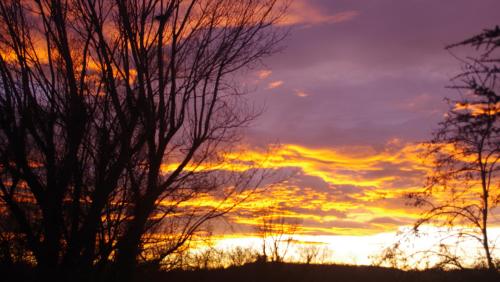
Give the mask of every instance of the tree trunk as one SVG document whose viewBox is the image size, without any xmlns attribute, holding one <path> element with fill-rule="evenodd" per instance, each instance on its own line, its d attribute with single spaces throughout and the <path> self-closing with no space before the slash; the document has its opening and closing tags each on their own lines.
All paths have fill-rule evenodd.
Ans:
<svg viewBox="0 0 500 282">
<path fill-rule="evenodd" d="M 143 231 L 148 219 L 149 214 L 153 207 L 154 201 L 149 200 L 139 201 L 140 205 L 136 206 L 136 212 L 134 217 L 126 232 L 118 244 L 117 251 L 115 274 L 116 281 L 124 282 L 133 281 L 137 265 L 137 257 L 140 251 L 140 244 Z"/>
</svg>

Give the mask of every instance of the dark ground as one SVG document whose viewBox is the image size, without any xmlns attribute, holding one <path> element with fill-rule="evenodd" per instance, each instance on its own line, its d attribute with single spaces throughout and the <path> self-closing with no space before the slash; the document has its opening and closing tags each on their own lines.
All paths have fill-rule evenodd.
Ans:
<svg viewBox="0 0 500 282">
<path fill-rule="evenodd" d="M 263 263 L 258 264 L 254 263 L 239 267 L 233 267 L 225 269 L 185 271 L 143 271 L 137 274 L 136 282 L 213 282 L 314 282 L 332 281 L 337 282 L 423 282 L 487 282 L 491 281 L 500 282 L 500 274 L 488 272 L 483 270 L 465 270 L 447 271 L 437 270 L 415 271 L 404 271 L 388 268 L 364 266 L 320 265 Z M 30 268 L 20 266 L 7 268 L 0 266 L 0 281 L 5 282 L 16 281 L 33 281 L 36 276 Z"/>
<path fill-rule="evenodd" d="M 359 266 L 321 265 L 287 264 L 269 264 L 250 264 L 240 267 L 234 267 L 226 269 L 187 271 L 175 271 L 150 275 L 143 273 L 137 281 L 166 281 L 189 282 L 206 282 L 210 281 L 219 282 L 231 281 L 240 282 L 265 282 L 269 281 L 278 282 L 284 281 L 297 282 L 329 281 L 342 282 L 375 282 L 379 281 L 390 282 L 446 282 L 486 282 L 493 281 L 500 282 L 500 275 L 481 270 L 441 271 L 443 270 L 407 271 L 407 272 L 395 269 L 377 267 Z"/>
</svg>

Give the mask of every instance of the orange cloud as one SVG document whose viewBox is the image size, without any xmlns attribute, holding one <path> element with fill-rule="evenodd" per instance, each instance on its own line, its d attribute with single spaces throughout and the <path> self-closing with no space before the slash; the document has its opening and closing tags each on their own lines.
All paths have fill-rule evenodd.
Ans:
<svg viewBox="0 0 500 282">
<path fill-rule="evenodd" d="M 281 24 L 286 25 L 292 25 L 303 24 L 307 25 L 324 24 L 339 23 L 353 20 L 356 17 L 360 15 L 359 11 L 352 10 L 337 12 L 338 13 L 329 14 L 305 0 L 293 1 L 290 7 L 288 13 L 282 21 Z"/>
<path fill-rule="evenodd" d="M 271 152 L 243 146 L 231 153 L 226 154 L 224 163 L 215 169 L 243 172 L 254 168 L 287 173 L 292 176 L 283 181 L 269 187 L 261 187 L 255 193 L 240 195 L 225 202 L 221 207 L 226 207 L 238 203 L 235 209 L 225 218 L 231 223 L 233 232 L 255 236 L 256 228 L 261 222 L 260 211 L 271 211 L 292 220 L 299 220 L 301 224 L 300 234 L 315 235 L 366 235 L 393 231 L 402 226 L 411 225 L 420 217 L 420 210 L 407 205 L 406 194 L 422 189 L 430 167 L 423 163 L 421 156 L 426 144 L 409 144 L 397 139 L 388 140 L 385 148 L 377 150 L 369 146 L 348 146 L 333 148 L 315 148 L 294 144 L 287 144 L 274 148 Z M 182 204 L 187 207 L 216 207 L 221 205 L 220 199 L 207 195 Z M 445 149 L 454 150 L 450 145 Z M 214 169 L 208 165 L 204 169 Z M 436 194 L 437 198 L 445 195 Z"/>
<path fill-rule="evenodd" d="M 281 87 L 284 83 L 282 80 L 277 80 L 279 81 L 274 81 L 269 83 L 268 85 L 268 89 L 273 89 Z"/>
<path fill-rule="evenodd" d="M 335 148 L 312 148 L 291 144 L 286 144 L 274 149 L 271 153 L 255 149 L 242 147 L 239 151 L 226 155 L 226 162 L 221 169 L 236 171 L 245 171 L 251 167 L 255 168 L 291 171 L 297 171 L 293 176 L 271 187 L 259 190 L 237 206 L 227 218 L 237 232 L 252 235 L 261 221 L 258 215 L 262 210 L 274 211 L 290 219 L 300 220 L 302 227 L 299 231 L 303 234 L 348 235 L 366 235 L 395 230 L 401 225 L 412 224 L 418 216 L 418 211 L 405 205 L 405 194 L 422 187 L 427 167 L 422 164 L 419 156 L 422 146 L 390 141 L 385 150 L 376 150 L 370 147 L 351 146 Z M 207 196 L 182 204 L 188 206 L 220 206 L 220 200 Z M 229 205 L 241 198 L 236 198 L 224 204 Z"/>
<path fill-rule="evenodd" d="M 409 144 L 399 139 L 393 139 L 388 141 L 384 149 L 375 149 L 369 146 L 348 146 L 332 148 L 316 148 L 293 144 L 287 144 L 274 148 L 271 152 L 256 148 L 243 146 L 225 156 L 226 161 L 222 169 L 237 171 L 244 171 L 250 168 L 272 169 L 276 171 L 293 171 L 297 172 L 284 181 L 268 187 L 261 187 L 255 193 L 240 195 L 223 204 L 224 208 L 243 199 L 231 212 L 224 217 L 223 224 L 213 224 L 217 244 L 243 245 L 246 241 L 252 246 L 258 245 L 260 241 L 258 230 L 264 216 L 277 215 L 286 219 L 287 226 L 296 222 L 300 225 L 294 236 L 294 242 L 307 241 L 323 242 L 336 251 L 345 246 L 346 250 L 335 254 L 330 258 L 345 263 L 371 263 L 367 256 L 379 254 L 383 247 L 396 241 L 396 232 L 411 226 L 421 215 L 418 209 L 407 205 L 405 195 L 422 187 L 430 167 L 424 164 L 420 156 L 426 145 L 420 144 Z M 213 207 L 220 206 L 220 200 L 209 195 L 183 203 L 183 207 Z M 350 261 L 351 255 L 355 257 L 355 261 Z M 449 151 L 454 149 L 448 146 Z"/>
<path fill-rule="evenodd" d="M 499 113 L 500 111 L 500 103 L 493 104 L 481 103 L 472 104 L 472 103 L 468 104 L 464 103 L 456 103 L 454 107 L 454 111 L 465 111 L 470 112 L 472 116 L 487 115 L 495 115 Z"/>
<path fill-rule="evenodd" d="M 272 71 L 270 70 L 262 70 L 258 72 L 257 75 L 259 78 L 260 79 L 265 79 L 269 77 L 272 73 Z"/>
<path fill-rule="evenodd" d="M 309 94 L 303 91 L 297 90 L 296 92 L 295 90 L 295 95 L 302 98 L 310 96 L 309 95 Z"/>
</svg>

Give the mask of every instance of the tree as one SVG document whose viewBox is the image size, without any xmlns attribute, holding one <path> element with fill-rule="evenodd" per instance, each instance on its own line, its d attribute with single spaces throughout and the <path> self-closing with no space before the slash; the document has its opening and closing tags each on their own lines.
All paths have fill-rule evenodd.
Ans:
<svg viewBox="0 0 500 282">
<path fill-rule="evenodd" d="M 255 262 L 257 257 L 257 251 L 250 247 L 246 247 L 236 246 L 236 247 L 226 250 L 227 259 L 230 266 L 242 266 L 246 264 Z"/>
<path fill-rule="evenodd" d="M 298 250 L 299 262 L 307 264 L 321 264 L 328 260 L 332 253 L 330 249 L 325 245 L 321 243 L 308 243 L 299 247 Z"/>
<path fill-rule="evenodd" d="M 295 219 L 290 219 L 283 215 L 279 214 L 279 211 L 266 211 L 261 213 L 260 224 L 257 228 L 257 231 L 262 240 L 261 251 L 261 256 L 259 259 L 265 262 L 268 260 L 272 262 L 283 262 L 287 254 L 289 248 L 294 239 L 293 238 L 299 227 L 299 222 Z"/>
<path fill-rule="evenodd" d="M 238 129 L 248 124 L 258 114 L 243 100 L 235 76 L 274 51 L 285 34 L 274 27 L 287 6 L 276 0 L 189 0 L 110 1 L 104 0 L 7 0 L 0 2 L 0 148 L 0 187 L 1 209 L 6 211 L 15 224 L 2 231 L 14 234 L 39 271 L 40 280 L 75 279 L 90 279 L 90 274 L 114 264 L 120 280 L 129 280 L 139 257 L 152 238 L 159 238 L 156 232 L 169 227 L 177 236 L 162 239 L 171 239 L 162 255 L 171 253 L 184 244 L 204 222 L 225 212 L 214 208 L 187 209 L 180 204 L 189 200 L 225 188 L 218 194 L 221 201 L 243 187 L 233 182 L 242 179 L 224 177 L 217 164 L 221 162 L 219 149 L 229 147 L 238 137 Z M 259 174 L 253 171 L 251 178 Z"/>
<path fill-rule="evenodd" d="M 442 226 L 448 226 L 457 238 L 472 238 L 481 244 L 486 265 L 490 269 L 497 269 L 493 252 L 493 240 L 489 237 L 488 228 L 495 218 L 493 217 L 500 200 L 500 186 L 497 163 L 500 156 L 500 129 L 499 125 L 500 105 L 499 82 L 497 78 L 500 73 L 500 28 L 496 27 L 464 41 L 447 47 L 454 50 L 460 47 L 474 47 L 479 54 L 460 59 L 463 66 L 462 72 L 454 79 L 455 85 L 451 87 L 462 94 L 459 99 L 449 99 L 451 107 L 432 141 L 428 143 L 427 159 L 432 161 L 432 170 L 428 179 L 428 184 L 424 191 L 409 195 L 414 205 L 427 208 L 422 218 L 415 224 L 415 231 L 424 223 L 432 223 Z"/>
</svg>

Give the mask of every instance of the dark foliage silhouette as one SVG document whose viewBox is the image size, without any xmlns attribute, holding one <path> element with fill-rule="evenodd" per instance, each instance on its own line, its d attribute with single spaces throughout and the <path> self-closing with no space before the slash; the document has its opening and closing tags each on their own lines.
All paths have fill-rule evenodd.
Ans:
<svg viewBox="0 0 500 282">
<path fill-rule="evenodd" d="M 198 196 L 218 191 L 217 197 L 222 201 L 247 186 L 252 186 L 262 175 L 255 169 L 247 175 L 226 175 L 216 169 L 221 160 L 219 152 L 237 140 L 240 129 L 259 114 L 242 97 L 235 74 L 275 51 L 284 34 L 273 27 L 287 6 L 275 0 L 212 1 L 196 0 L 109 1 L 105 0 L 35 0 L 0 0 L 0 194 L 2 260 L 9 262 L 20 261 L 36 265 L 39 280 L 96 280 L 104 270 L 114 269 L 112 278 L 124 281 L 131 279 L 136 264 L 141 261 L 159 261 L 186 243 L 205 221 L 226 212 L 229 208 L 206 207 L 188 208 L 180 204 Z"/>
</svg>

